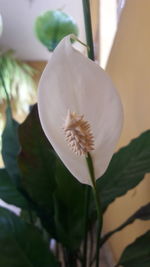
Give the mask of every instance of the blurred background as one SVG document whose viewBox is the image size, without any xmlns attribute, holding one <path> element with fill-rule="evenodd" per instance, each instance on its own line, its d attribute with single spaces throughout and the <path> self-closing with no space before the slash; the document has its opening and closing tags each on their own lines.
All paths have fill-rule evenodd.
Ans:
<svg viewBox="0 0 150 267">
<path fill-rule="evenodd" d="M 116 86 L 123 101 L 125 122 L 123 131 L 118 148 L 127 144 L 130 140 L 138 135 L 143 131 L 150 128 L 150 107 L 149 103 L 150 95 L 150 36 L 149 32 L 150 24 L 150 15 L 149 17 L 150 4 L 150 0 L 91 0 L 91 13 L 95 54 L 97 63 L 108 72 Z M 14 116 L 20 121 L 23 121 L 27 114 L 29 109 L 29 105 L 36 102 L 37 85 L 43 70 L 52 53 L 39 41 L 35 32 L 35 22 L 38 16 L 49 10 L 59 10 L 71 16 L 77 25 L 79 30 L 78 38 L 85 43 L 85 36 L 82 4 L 82 0 L 12 0 L 0 0 L 0 12 L 2 20 L 0 18 L 0 29 L 1 33 L 0 42 L 0 59 L 3 63 L 6 81 L 11 86 L 12 90 L 10 93 Z M 149 200 L 149 176 L 148 174 L 136 189 L 130 191 L 123 197 L 118 198 L 109 208 L 106 213 L 104 220 L 104 232 L 112 230 L 118 226 L 140 206 L 146 204 Z M 138 236 L 146 231 L 150 227 L 149 222 L 137 221 L 135 223 L 127 227 L 122 231 L 116 234 L 110 239 L 109 244 L 115 259 L 118 259 L 124 248 Z M 5 119 L 4 112 L 6 99 L 0 91 L 0 121 L 1 133 L 3 128 Z M 76 44 L 74 45 L 84 53 L 85 53 L 83 46 Z M 1 159 L 1 167 L 3 163 Z"/>
</svg>

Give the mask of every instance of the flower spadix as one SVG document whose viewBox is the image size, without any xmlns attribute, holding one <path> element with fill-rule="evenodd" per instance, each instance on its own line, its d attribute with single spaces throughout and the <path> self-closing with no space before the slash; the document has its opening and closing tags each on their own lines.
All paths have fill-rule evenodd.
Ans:
<svg viewBox="0 0 150 267">
<path fill-rule="evenodd" d="M 38 107 L 41 124 L 45 133 L 51 144 L 65 165 L 70 171 L 80 182 L 91 185 L 89 172 L 86 161 L 87 154 L 90 153 L 93 163 L 95 175 L 95 180 L 102 176 L 107 168 L 112 156 L 122 128 L 123 116 L 121 103 L 118 94 L 109 77 L 99 66 L 89 59 L 85 57 L 79 52 L 72 47 L 70 40 L 70 36 L 66 36 L 59 44 L 54 51 L 43 73 L 39 84 L 38 95 Z"/>
<path fill-rule="evenodd" d="M 68 112 L 65 122 L 64 126 L 65 138 L 73 152 L 77 155 L 83 155 L 87 156 L 87 153 L 94 149 L 94 146 L 93 135 L 92 135 L 89 123 L 85 120 L 83 115 L 81 116 L 77 115 L 75 112 L 71 113 L 69 109 Z"/>
</svg>

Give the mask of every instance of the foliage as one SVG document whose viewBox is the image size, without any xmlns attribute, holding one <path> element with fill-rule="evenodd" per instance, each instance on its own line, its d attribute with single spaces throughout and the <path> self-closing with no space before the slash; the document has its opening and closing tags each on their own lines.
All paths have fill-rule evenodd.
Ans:
<svg viewBox="0 0 150 267">
<path fill-rule="evenodd" d="M 7 111 L 7 121 L 3 136 L 3 153 L 6 169 L 0 170 L 0 197 L 8 203 L 16 205 L 29 215 L 30 224 L 26 227 L 31 227 L 36 233 L 32 235 L 32 229 L 27 230 L 18 224 L 24 225 L 25 215 L 21 220 L 7 211 L 0 210 L 0 221 L 3 212 L 12 218 L 16 231 L 8 237 L 3 230 L 2 244 L 11 244 L 8 248 L 8 254 L 12 253 L 9 259 L 13 267 L 17 266 L 18 262 L 14 262 L 14 257 L 22 243 L 17 243 L 17 248 L 14 242 L 14 237 L 18 240 L 25 240 L 29 235 L 32 243 L 31 253 L 35 255 L 34 250 L 38 244 L 36 244 L 37 227 L 41 229 L 46 235 L 46 239 L 41 240 L 42 248 L 46 247 L 46 240 L 54 239 L 65 248 L 63 256 L 65 263 L 69 260 L 70 263 L 75 264 L 77 260 L 82 262 L 82 245 L 85 233 L 85 223 L 86 191 L 88 187 L 78 182 L 65 167 L 57 156 L 47 140 L 41 127 L 36 104 L 32 109 L 26 120 L 20 125 L 13 120 L 12 115 L 9 109 Z M 145 174 L 149 172 L 150 136 L 150 131 L 147 131 L 135 139 L 128 145 L 120 150 L 114 155 L 107 171 L 97 184 L 101 200 L 103 211 L 117 198 L 121 196 L 134 187 L 143 179 Z M 150 219 L 150 207 L 148 203 L 146 206 L 141 208 L 131 216 L 120 226 L 104 236 L 100 241 L 100 246 L 104 244 L 110 236 L 132 223 L 137 219 L 146 220 Z M 126 249 L 118 264 L 124 264 L 125 267 L 134 267 L 133 262 L 137 263 L 137 259 L 133 257 L 131 263 L 128 259 L 135 246 L 139 248 L 139 244 L 143 238 L 148 242 L 149 238 L 149 233 L 147 233 Z M 94 202 L 91 193 L 91 188 L 89 188 L 90 196 L 90 202 L 88 213 L 88 230 L 90 232 L 95 223 L 96 217 Z M 139 262 L 144 259 L 144 267 L 149 263 L 148 253 L 143 246 L 141 254 L 137 253 Z M 48 261 L 54 262 L 54 266 L 59 266 L 52 253 L 48 255 Z M 7 253 L 2 251 L 3 255 L 2 259 L 3 265 L 7 267 Z M 29 256 L 27 253 L 24 259 L 24 265 Z M 26 254 L 26 246 L 24 245 L 24 252 Z M 21 253 L 17 260 L 21 260 Z M 4 224 L 7 228 L 7 219 Z M 17 228 L 19 229 L 19 238 L 18 235 Z M 45 248 L 43 253 L 47 253 Z M 43 262 L 44 266 L 48 263 Z"/>
<path fill-rule="evenodd" d="M 76 247 L 83 237 L 84 206 L 84 197 L 85 187 L 75 180 L 56 156 L 47 139 L 44 134 L 39 121 L 37 106 L 34 106 L 30 114 L 25 121 L 19 128 L 19 135 L 22 148 L 19 158 L 19 163 L 22 173 L 22 185 L 36 205 L 45 212 L 47 217 L 51 215 L 51 219 L 47 228 L 47 230 L 52 237 L 60 241 L 67 246 Z M 72 192 L 78 192 L 78 199 L 76 199 L 76 195 Z M 39 214 L 43 223 L 44 223 L 43 215 Z M 25 137 L 28 136 L 28 139 Z"/>
<path fill-rule="evenodd" d="M 58 157 L 46 138 L 41 126 L 38 114 L 37 105 L 33 106 L 29 114 L 24 122 L 20 124 L 13 118 L 11 108 L 10 102 L 15 100 L 18 110 L 26 110 L 24 103 L 26 95 L 28 104 L 33 95 L 33 83 L 32 76 L 35 72 L 28 65 L 19 61 L 14 58 L 12 51 L 8 51 L 0 54 L 0 102 L 7 102 L 6 117 L 6 123 L 2 138 L 2 154 L 5 168 L 0 169 L 0 198 L 9 204 L 15 205 L 21 209 L 19 216 L 4 208 L 0 207 L 0 266 L 7 267 L 46 267 L 50 266 L 54 267 L 58 267 L 62 265 L 68 267 L 77 267 L 79 262 L 83 267 L 90 266 L 96 261 L 96 267 L 98 267 L 99 250 L 106 241 L 114 234 L 120 231 L 137 220 L 150 220 L 150 202 L 140 208 L 129 217 L 117 228 L 107 233 L 102 237 L 98 235 L 96 247 L 93 244 L 97 215 L 91 187 L 79 183 L 66 168 Z M 100 196 L 101 207 L 98 216 L 100 218 L 112 202 L 119 197 L 124 195 L 130 190 L 139 184 L 144 178 L 145 174 L 150 173 L 150 129 L 130 142 L 127 146 L 122 148 L 113 156 L 108 168 L 104 175 L 97 181 L 95 198 L 98 200 Z M 37 38 L 52 52 L 60 40 L 66 35 L 71 33 L 78 34 L 78 30 L 77 26 L 71 17 L 58 10 L 56 11 L 48 11 L 36 19 L 35 28 Z M 124 250 L 116 266 L 133 267 L 146 267 L 150 266 L 150 230 L 138 238 Z M 94 53 L 90 54 L 92 50 L 92 37 L 90 17 L 90 8 L 88 0 L 83 0 L 84 13 L 85 17 L 88 44 L 90 48 L 89 57 L 94 59 Z M 49 248 L 54 240 L 55 248 Z M 87 258 L 87 246 L 90 252 Z"/>
<path fill-rule="evenodd" d="M 0 103 L 3 103 L 6 99 L 6 93 L 4 89 L 4 84 L 5 86 L 10 99 L 14 101 L 14 108 L 15 106 L 17 112 L 27 112 L 30 103 L 33 97 L 35 97 L 35 85 L 33 80 L 33 76 L 35 72 L 29 65 L 15 58 L 14 53 L 12 50 L 4 52 L 0 52 Z"/>
<path fill-rule="evenodd" d="M 71 16 L 70 16 L 59 10 L 53 10 L 55 11 L 49 10 L 51 11 L 47 11 L 40 16 L 36 18 L 35 25 L 35 31 L 36 35 L 39 40 L 43 44 L 47 47 L 49 51 L 53 51 L 62 38 L 69 34 L 73 34 L 78 35 L 78 29 L 77 25 Z"/>
<path fill-rule="evenodd" d="M 20 171 L 18 167 L 17 157 L 20 149 L 20 145 L 18 137 L 18 127 L 19 125 L 17 121 L 12 118 L 11 108 L 9 106 L 6 111 L 6 121 L 5 128 L 2 135 L 2 145 L 3 143 L 2 150 L 2 155 L 5 166 L 8 173 L 9 174 L 12 181 L 14 183 L 17 185 L 19 184 Z"/>
<path fill-rule="evenodd" d="M 150 130 L 148 130 L 135 139 L 130 142 L 127 146 L 120 149 L 113 157 L 111 161 L 107 170 L 101 179 L 99 179 L 98 184 L 99 189 L 101 192 L 101 199 L 103 210 L 105 211 L 109 204 L 114 201 L 118 197 L 124 195 L 127 191 L 133 188 L 141 182 L 145 175 L 145 174 L 150 172 Z"/>
<path fill-rule="evenodd" d="M 139 209 L 133 214 L 123 223 L 120 226 L 104 235 L 102 239 L 101 238 L 100 246 L 101 246 L 114 234 L 120 231 L 130 224 L 131 224 L 136 220 L 138 219 L 143 220 L 150 220 L 150 203 L 149 203 L 144 206 L 143 206 Z"/>
<path fill-rule="evenodd" d="M 4 267 L 5 266 L 9 266 L 14 267 L 18 266 L 25 267 L 50 267 L 48 266 L 58 267 L 58 264 L 53 255 L 49 250 L 49 245 L 48 241 L 45 241 L 41 231 L 38 230 L 35 226 L 28 224 L 23 221 L 17 216 L 8 210 L 1 207 L 0 210 L 0 265 Z"/>
<path fill-rule="evenodd" d="M 118 263 L 116 266 L 116 267 L 122 265 L 120 266 L 129 267 L 149 267 L 150 265 L 150 230 L 143 235 L 138 238 L 124 250 Z"/>
<path fill-rule="evenodd" d="M 6 169 L 5 168 L 1 168 L 3 169 L 0 169 L 0 197 L 1 199 L 9 204 L 17 206 L 23 209 L 29 208 L 28 207 L 28 203 L 26 199 L 24 197 L 19 191 L 16 187 L 11 180 L 9 175 Z"/>
</svg>

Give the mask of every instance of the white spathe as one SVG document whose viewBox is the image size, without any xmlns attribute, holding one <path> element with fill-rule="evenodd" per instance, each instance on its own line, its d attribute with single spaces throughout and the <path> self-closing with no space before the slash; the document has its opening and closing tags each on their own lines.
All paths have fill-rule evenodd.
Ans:
<svg viewBox="0 0 150 267">
<path fill-rule="evenodd" d="M 49 141 L 65 165 L 76 178 L 82 183 L 89 184 L 91 185 L 89 173 L 84 155 L 80 156 L 75 155 L 70 149 L 65 139 L 63 128 L 64 122 L 66 118 L 68 110 L 69 110 L 83 116 L 90 124 L 94 139 L 94 150 L 90 152 L 93 162 L 96 180 L 97 179 L 102 176 L 107 168 L 112 156 L 121 132 L 123 121 L 123 116 L 122 105 L 117 92 L 108 75 L 95 63 L 84 56 L 72 47 L 70 40 L 70 36 L 66 36 L 59 44 L 54 51 L 52 56 L 43 73 L 39 84 L 38 93 L 38 106 L 40 119 L 42 127 Z"/>
</svg>

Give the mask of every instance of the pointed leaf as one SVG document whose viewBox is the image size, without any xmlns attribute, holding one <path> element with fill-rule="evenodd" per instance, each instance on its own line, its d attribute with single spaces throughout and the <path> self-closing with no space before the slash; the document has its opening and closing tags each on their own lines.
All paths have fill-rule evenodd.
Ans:
<svg viewBox="0 0 150 267">
<path fill-rule="evenodd" d="M 9 204 L 14 205 L 21 208 L 28 208 L 28 204 L 26 200 L 23 196 L 17 189 L 14 184 L 11 180 L 6 169 L 0 169 L 0 197 L 1 199 Z"/>
<path fill-rule="evenodd" d="M 19 165 L 21 169 L 23 177 L 23 183 L 22 181 L 23 186 L 27 191 L 32 199 L 38 204 L 47 206 L 47 207 L 51 206 L 52 198 L 52 194 L 54 190 L 55 186 L 54 174 L 55 164 L 55 156 L 43 132 L 40 124 L 38 114 L 37 107 L 36 105 L 32 108 L 31 112 L 26 119 L 19 127 L 19 137 L 21 145 L 21 152 L 19 156 Z"/>
<path fill-rule="evenodd" d="M 55 154 L 51 148 L 45 136 L 41 127 L 38 115 L 37 105 L 35 105 L 26 119 L 19 127 L 19 135 L 21 146 L 21 152 L 18 159 L 20 168 L 22 172 L 22 187 L 28 194 L 34 203 L 36 207 L 37 212 L 42 221 L 42 223 L 49 233 L 53 233 L 55 236 L 55 228 L 53 216 L 54 216 L 53 193 L 55 189 Z"/>
<path fill-rule="evenodd" d="M 18 126 L 19 126 L 18 122 L 13 119 L 10 107 L 8 107 L 6 111 L 6 125 L 2 135 L 2 155 L 4 163 L 8 173 L 10 176 L 12 180 L 12 182 L 16 184 L 17 185 L 19 185 L 20 179 L 20 171 L 18 166 L 17 157 L 20 150 L 20 146 L 18 136 Z"/>
<path fill-rule="evenodd" d="M 124 250 L 118 263 L 116 266 L 116 267 L 122 265 L 120 266 L 127 267 L 149 267 L 150 265 L 150 230 L 143 235 L 138 238 Z"/>
<path fill-rule="evenodd" d="M 150 201 L 149 203 L 144 206 L 143 206 L 132 215 L 127 221 L 131 221 L 133 219 L 149 220 L 150 220 Z"/>
<path fill-rule="evenodd" d="M 78 248 L 84 236 L 85 211 L 85 194 L 86 186 L 78 182 L 71 174 L 68 170 L 59 159 L 57 162 L 56 174 L 56 178 L 57 188 L 54 196 L 55 198 L 55 220 L 57 231 L 57 239 L 61 241 L 65 246 L 73 249 Z"/>
<path fill-rule="evenodd" d="M 116 198 L 121 196 L 125 194 L 129 190 L 133 188 L 139 184 L 142 180 L 144 178 L 145 174 L 150 172 L 150 130 L 148 130 L 135 139 L 130 142 L 127 146 L 120 149 L 113 157 L 106 172 L 101 179 L 98 180 L 97 184 L 101 193 L 101 198 L 103 210 L 105 211 L 109 204 L 113 202 Z"/>
<path fill-rule="evenodd" d="M 6 209 L 0 207 L 0 266 L 7 267 L 9 266 L 14 267 L 48 267 L 50 266 L 57 267 L 58 265 L 53 255 L 49 250 L 49 243 L 43 240 L 41 232 L 35 227 L 28 224 L 24 222 L 18 217 L 14 214 Z"/>
<path fill-rule="evenodd" d="M 19 165 L 21 168 L 23 175 L 23 187 L 28 193 L 32 199 L 37 205 L 37 213 L 41 220 L 43 225 L 53 238 L 57 239 L 67 246 L 70 243 L 73 249 L 79 245 L 83 236 L 84 207 L 85 187 L 77 181 L 75 179 L 60 161 L 52 149 L 43 132 L 40 124 L 37 110 L 37 106 L 34 106 L 30 114 L 23 124 L 19 128 L 19 133 L 22 150 L 19 156 Z"/>
</svg>

